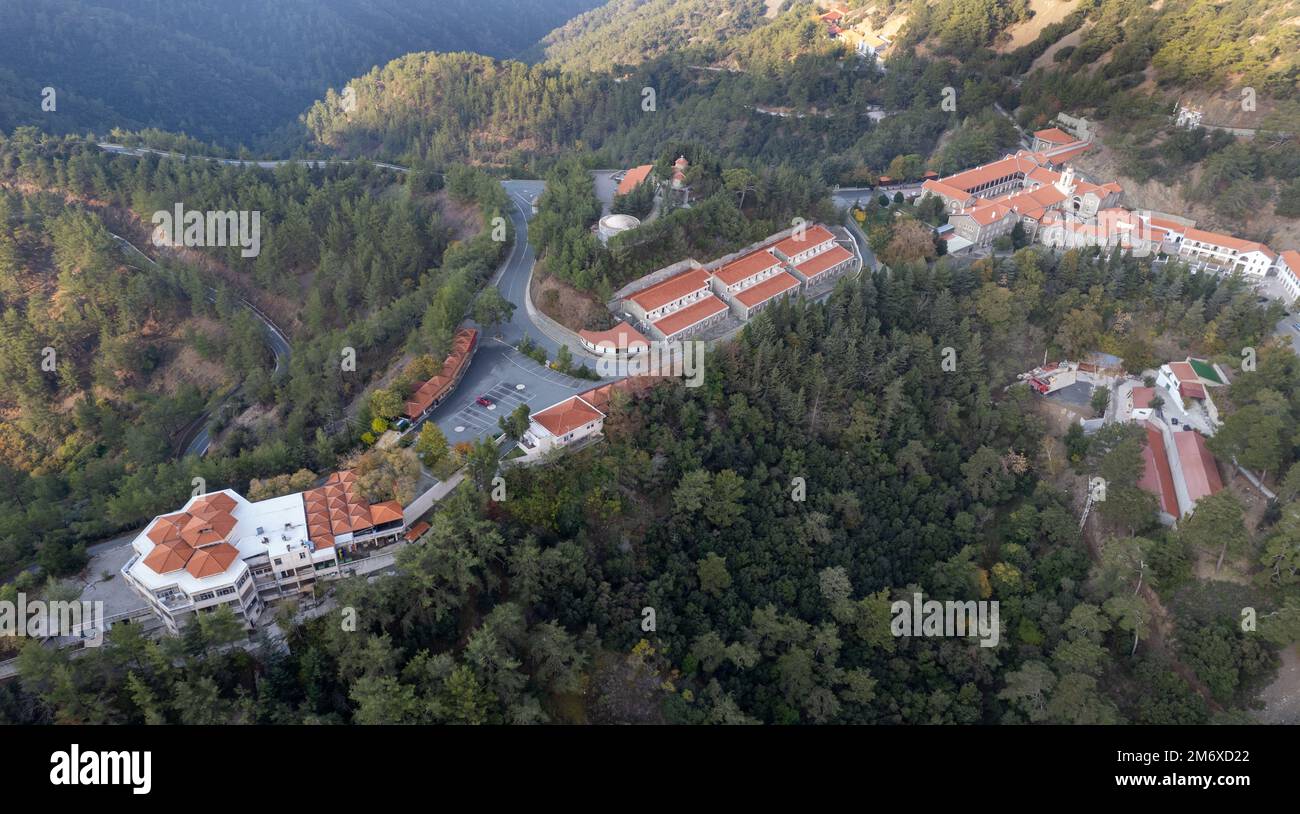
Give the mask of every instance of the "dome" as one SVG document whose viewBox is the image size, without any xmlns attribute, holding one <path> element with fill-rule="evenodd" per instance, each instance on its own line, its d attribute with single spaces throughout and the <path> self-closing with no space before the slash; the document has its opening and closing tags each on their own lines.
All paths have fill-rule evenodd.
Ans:
<svg viewBox="0 0 1300 814">
<path fill-rule="evenodd" d="M 635 228 L 640 225 L 639 219 L 630 215 L 622 214 L 615 214 L 604 217 L 600 223 L 606 228 L 614 230 L 623 231 Z"/>
</svg>

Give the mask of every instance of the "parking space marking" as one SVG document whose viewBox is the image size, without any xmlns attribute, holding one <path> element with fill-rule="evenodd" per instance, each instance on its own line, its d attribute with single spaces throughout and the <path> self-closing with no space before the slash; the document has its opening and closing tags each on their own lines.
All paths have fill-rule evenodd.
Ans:
<svg viewBox="0 0 1300 814">
<path fill-rule="evenodd" d="M 472 400 L 452 416 L 453 430 L 458 433 L 469 431 L 479 434 L 498 429 L 497 416 L 511 413 L 520 404 L 531 404 L 538 394 L 527 389 L 519 391 L 515 382 L 500 381 L 480 393 L 494 402 L 496 409 L 491 411 Z"/>
</svg>

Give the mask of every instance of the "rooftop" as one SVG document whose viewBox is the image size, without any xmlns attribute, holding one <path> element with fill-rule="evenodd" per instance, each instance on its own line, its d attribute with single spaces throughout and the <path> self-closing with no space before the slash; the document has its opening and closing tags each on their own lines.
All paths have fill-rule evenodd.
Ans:
<svg viewBox="0 0 1300 814">
<path fill-rule="evenodd" d="M 626 195 L 635 189 L 648 178 L 653 169 L 653 165 L 647 164 L 638 166 L 628 170 L 618 185 L 616 190 L 616 194 L 621 195 Z"/>
<path fill-rule="evenodd" d="M 834 240 L 834 235 L 824 227 L 819 224 L 804 230 L 802 235 L 797 233 L 786 238 L 771 247 L 788 258 L 793 257 L 799 253 Z"/>
<path fill-rule="evenodd" d="M 1179 461 L 1188 495 L 1193 502 L 1222 490 L 1223 486 L 1216 462 L 1207 447 L 1204 437 L 1198 432 L 1187 430 L 1173 433 Z"/>
<path fill-rule="evenodd" d="M 800 286 L 799 280 L 787 272 L 782 271 L 763 281 L 735 295 L 737 300 L 748 308 L 752 308 L 770 299 Z"/>
<path fill-rule="evenodd" d="M 579 330 L 579 335 L 582 340 L 594 346 L 606 341 L 621 350 L 637 345 L 648 346 L 651 341 L 624 320 L 612 328 L 604 331 Z"/>
<path fill-rule="evenodd" d="M 1053 127 L 1037 131 L 1033 134 L 1035 138 L 1059 145 L 1068 144 L 1078 141 L 1075 137 L 1056 127 Z"/>
<path fill-rule="evenodd" d="M 837 245 L 831 249 L 815 256 L 796 266 L 797 270 L 807 278 L 812 278 L 827 271 L 840 263 L 853 258 L 854 254 L 841 246 Z"/>
<path fill-rule="evenodd" d="M 604 414 L 588 403 L 581 396 L 574 396 L 531 416 L 532 420 L 556 437 L 561 437 L 593 421 L 604 418 Z"/>
<path fill-rule="evenodd" d="M 763 249 L 748 254 L 723 266 L 715 272 L 714 276 L 725 285 L 730 286 L 771 268 L 780 265 L 780 261 L 767 250 Z"/>
<path fill-rule="evenodd" d="M 727 310 L 727 305 L 716 296 L 710 294 L 701 300 L 687 307 L 673 313 L 653 323 L 665 336 L 669 337 L 721 312 Z"/>
<path fill-rule="evenodd" d="M 1161 431 L 1153 423 L 1145 422 L 1147 441 L 1142 450 L 1143 472 L 1137 484 L 1140 488 L 1156 496 L 1161 510 L 1165 513 L 1176 518 L 1180 515 L 1173 477 Z"/>
<path fill-rule="evenodd" d="M 1188 228 L 1185 233 L 1184 239 L 1198 241 L 1242 253 L 1257 251 L 1261 252 L 1270 259 L 1276 258 L 1276 254 L 1265 244 L 1236 237 L 1194 228 Z"/>
<path fill-rule="evenodd" d="M 675 275 L 629 296 L 628 299 L 648 311 L 652 310 L 676 301 L 694 292 L 708 287 L 709 273 L 703 269 L 691 269 Z"/>
</svg>

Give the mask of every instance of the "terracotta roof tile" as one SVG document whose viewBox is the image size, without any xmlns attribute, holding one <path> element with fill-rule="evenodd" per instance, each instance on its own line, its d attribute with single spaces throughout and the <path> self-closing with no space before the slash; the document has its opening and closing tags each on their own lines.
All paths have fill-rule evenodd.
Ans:
<svg viewBox="0 0 1300 814">
<path fill-rule="evenodd" d="M 748 308 L 752 308 L 799 286 L 799 280 L 792 275 L 783 271 L 755 285 L 736 294 L 736 300 Z"/>
<path fill-rule="evenodd" d="M 701 300 L 687 307 L 677 311 L 653 323 L 666 337 L 670 337 L 702 321 L 727 310 L 727 305 L 714 295 L 710 294 Z"/>
<path fill-rule="evenodd" d="M 579 396 L 574 396 L 533 415 L 532 419 L 557 438 L 565 435 L 589 423 L 603 418 L 604 414 L 589 404 Z"/>
<path fill-rule="evenodd" d="M 687 295 L 708 287 L 709 273 L 703 269 L 690 269 L 633 294 L 628 299 L 648 311 L 655 309 L 678 300 Z"/>
</svg>

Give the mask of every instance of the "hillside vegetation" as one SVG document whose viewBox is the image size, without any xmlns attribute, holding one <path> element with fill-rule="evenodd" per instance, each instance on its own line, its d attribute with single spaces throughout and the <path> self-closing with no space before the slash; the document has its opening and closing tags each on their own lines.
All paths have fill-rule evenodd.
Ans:
<svg viewBox="0 0 1300 814">
<path fill-rule="evenodd" d="M 519 53 L 556 25 L 597 4 L 594 0 L 209 0 L 14 0 L 5 4 L 0 34 L 0 133 L 21 125 L 36 125 L 53 132 L 159 127 L 230 145 L 250 145 L 291 124 L 302 109 L 332 86 L 409 51 L 468 49 L 499 57 Z M 43 87 L 57 91 L 57 110 L 48 113 L 41 108 Z"/>
</svg>

